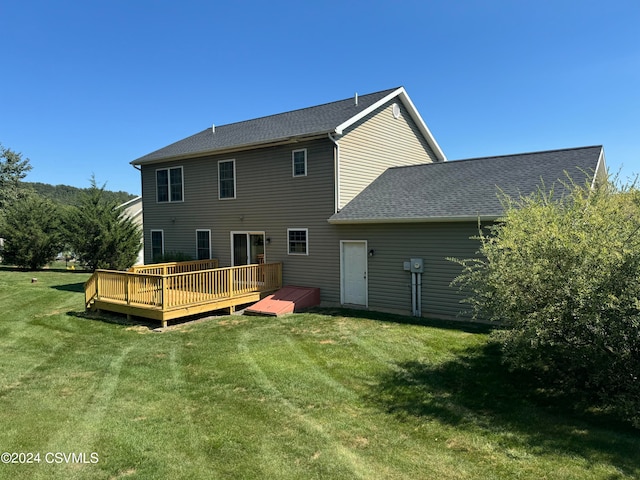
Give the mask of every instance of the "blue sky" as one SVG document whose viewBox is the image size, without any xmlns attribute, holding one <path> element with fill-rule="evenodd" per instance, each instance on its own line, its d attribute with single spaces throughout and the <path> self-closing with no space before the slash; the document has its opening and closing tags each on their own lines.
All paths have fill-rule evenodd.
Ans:
<svg viewBox="0 0 640 480">
<path fill-rule="evenodd" d="M 0 0 L 0 59 L 0 143 L 30 158 L 33 169 L 26 180 L 86 187 L 92 174 L 110 189 L 140 194 L 140 177 L 129 161 L 209 127 L 310 106 L 403 85 L 449 160 L 590 145 L 604 145 L 610 172 L 620 172 L 623 179 L 640 172 L 640 4 L 637 0 L 574 0 L 308 1 L 191 1 L 112 0 L 107 2 L 59 0 Z"/>
</svg>

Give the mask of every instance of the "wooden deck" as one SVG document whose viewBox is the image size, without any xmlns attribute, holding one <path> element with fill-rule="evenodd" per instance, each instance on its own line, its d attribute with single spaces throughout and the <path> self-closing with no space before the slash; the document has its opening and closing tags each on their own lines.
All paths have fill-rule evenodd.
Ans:
<svg viewBox="0 0 640 480">
<path fill-rule="evenodd" d="M 119 271 L 97 270 L 85 284 L 85 305 L 87 309 L 112 311 L 161 321 L 164 328 L 169 320 L 225 308 L 232 310 L 238 305 L 254 302 L 282 287 L 282 263 L 256 264 L 236 267 L 196 269 L 196 262 L 178 262 L 173 264 L 158 264 L 139 267 L 134 271 Z"/>
</svg>

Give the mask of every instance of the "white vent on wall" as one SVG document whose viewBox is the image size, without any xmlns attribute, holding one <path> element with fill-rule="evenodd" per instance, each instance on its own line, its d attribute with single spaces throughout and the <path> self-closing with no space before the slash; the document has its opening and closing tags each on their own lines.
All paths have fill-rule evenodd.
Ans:
<svg viewBox="0 0 640 480">
<path fill-rule="evenodd" d="M 396 103 L 395 102 L 392 106 L 392 111 L 393 117 L 397 119 L 400 117 L 401 113 L 401 111 L 399 105 Z"/>
</svg>

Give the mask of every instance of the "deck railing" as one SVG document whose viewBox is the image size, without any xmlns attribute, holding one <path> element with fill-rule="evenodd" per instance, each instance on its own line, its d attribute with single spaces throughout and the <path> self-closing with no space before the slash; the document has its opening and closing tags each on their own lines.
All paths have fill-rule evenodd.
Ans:
<svg viewBox="0 0 640 480">
<path fill-rule="evenodd" d="M 178 307 L 238 297 L 248 293 L 276 290 L 282 286 L 282 263 L 267 263 L 166 274 L 97 270 L 85 284 L 85 299 L 87 308 L 95 300 L 136 306 L 146 308 L 158 309 L 164 311 Z"/>
<path fill-rule="evenodd" d="M 143 273 L 163 275 L 167 275 L 176 273 L 180 273 L 218 268 L 219 264 L 217 259 L 207 259 L 203 260 L 199 260 L 182 262 L 176 262 L 160 263 L 144 265 L 134 266 L 129 269 L 128 272 L 137 273 Z"/>
</svg>

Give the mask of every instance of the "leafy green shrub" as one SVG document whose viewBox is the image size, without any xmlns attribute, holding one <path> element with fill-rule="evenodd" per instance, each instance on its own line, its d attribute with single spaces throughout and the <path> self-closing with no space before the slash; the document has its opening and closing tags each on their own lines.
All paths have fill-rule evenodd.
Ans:
<svg viewBox="0 0 640 480">
<path fill-rule="evenodd" d="M 617 189 L 608 184 L 594 190 L 573 185 L 569 196 L 557 202 L 551 194 L 542 193 L 518 200 L 507 200 L 504 218 L 491 228 L 490 235 L 480 235 L 482 259 L 455 260 L 464 266 L 463 273 L 453 282 L 471 291 L 468 301 L 473 307 L 476 316 L 502 322 L 506 328 L 495 333 L 501 343 L 505 361 L 510 368 L 534 371 L 550 387 L 564 393 L 579 394 L 597 406 L 614 411 L 640 428 L 640 192 L 633 185 Z"/>
</svg>

